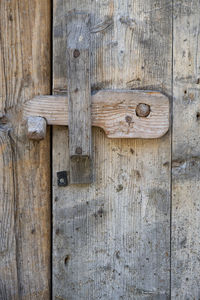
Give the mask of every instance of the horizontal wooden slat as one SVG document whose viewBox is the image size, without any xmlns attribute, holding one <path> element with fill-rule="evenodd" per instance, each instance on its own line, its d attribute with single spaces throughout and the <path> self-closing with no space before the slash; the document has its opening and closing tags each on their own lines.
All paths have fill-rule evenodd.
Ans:
<svg viewBox="0 0 200 300">
<path fill-rule="evenodd" d="M 169 125 L 169 98 L 159 92 L 128 90 L 104 90 L 92 95 L 92 125 L 103 129 L 109 138 L 158 138 L 164 135 L 168 131 Z M 68 100 L 66 96 L 53 95 L 55 96 L 38 96 L 24 104 L 24 117 L 26 118 L 30 116 L 39 116 L 44 117 L 49 125 L 68 125 L 68 106 L 67 104 Z M 146 117 L 139 117 L 136 113 L 136 108 L 141 102 L 150 106 L 150 114 Z"/>
</svg>

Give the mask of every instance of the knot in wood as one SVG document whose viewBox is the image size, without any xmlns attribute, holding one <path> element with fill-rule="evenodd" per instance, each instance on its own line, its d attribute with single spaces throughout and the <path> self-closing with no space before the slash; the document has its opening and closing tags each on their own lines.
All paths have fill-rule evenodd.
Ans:
<svg viewBox="0 0 200 300">
<path fill-rule="evenodd" d="M 75 49 L 73 53 L 74 58 L 76 58 L 80 56 L 80 51 L 77 49 Z"/>
<path fill-rule="evenodd" d="M 151 109 L 150 111 L 150 106 L 147 104 L 141 103 L 137 105 L 136 110 L 136 115 L 139 117 L 147 117 L 150 113 Z"/>
<path fill-rule="evenodd" d="M 81 147 L 77 147 L 76 150 L 76 154 L 81 155 L 82 153 L 82 148 Z"/>
<path fill-rule="evenodd" d="M 131 123 L 132 121 L 132 117 L 130 116 L 126 116 L 125 119 L 127 123 Z"/>
</svg>

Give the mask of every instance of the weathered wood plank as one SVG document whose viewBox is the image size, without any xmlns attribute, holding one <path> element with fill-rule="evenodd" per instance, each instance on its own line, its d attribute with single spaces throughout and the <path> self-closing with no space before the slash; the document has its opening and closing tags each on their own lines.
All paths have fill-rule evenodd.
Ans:
<svg viewBox="0 0 200 300">
<path fill-rule="evenodd" d="M 68 84 L 68 107 L 69 113 L 68 118 L 69 140 L 69 148 L 70 156 L 82 155 L 90 157 L 91 155 L 91 104 L 91 95 L 90 72 L 90 16 L 87 14 L 78 13 L 74 11 L 67 15 L 67 66 L 68 74 L 67 72 Z M 81 154 L 77 152 L 77 148 L 81 149 Z"/>
<path fill-rule="evenodd" d="M 57 172 L 65 170 L 69 171 L 67 131 L 65 127 L 54 127 L 53 132 L 53 269 L 53 299 L 68 299 L 72 300 L 83 299 L 104 299 L 108 300 L 119 299 L 169 299 L 170 289 L 170 266 L 169 262 L 170 252 L 170 133 L 158 140 L 107 139 L 101 129 L 93 129 L 95 183 L 88 186 L 79 186 L 57 187 Z M 54 93 L 59 94 L 67 90 L 67 67 L 63 59 L 65 51 L 66 36 L 64 30 L 63 17 L 69 11 L 76 8 L 92 14 L 91 67 L 92 90 L 113 89 L 143 89 L 159 90 L 171 96 L 171 65 L 172 55 L 171 4 L 168 0 L 158 1 L 153 0 L 145 1 L 138 0 L 134 1 L 111 0 L 93 1 L 83 0 L 71 1 L 62 1 L 54 0 L 54 50 L 53 83 Z"/>
<path fill-rule="evenodd" d="M 0 299 L 4 300 L 5 299 L 18 299 L 18 293 L 19 289 L 18 276 L 17 270 L 18 266 L 16 258 L 17 250 L 15 231 L 15 183 L 13 174 L 14 170 L 13 156 L 12 145 L 9 136 L 9 131 L 4 129 L 4 130 L 0 129 L 0 164 L 1 168 L 0 183 L 0 246 Z"/>
<path fill-rule="evenodd" d="M 49 61 L 50 47 L 50 0 L 39 1 L 33 0 L 21 1 L 13 0 L 9 1 L 1 0 L 0 5 L 0 101 L 1 113 L 4 117 L 0 119 L 0 240 L 0 300 L 18 300 L 49 299 L 50 293 L 50 221 L 49 160 L 49 133 L 47 139 L 39 144 L 29 141 L 26 135 L 25 125 L 22 119 L 22 103 L 38 94 L 50 94 L 50 65 Z"/>
<path fill-rule="evenodd" d="M 92 125 L 103 129 L 109 138 L 158 138 L 164 135 L 169 130 L 169 98 L 158 92 L 150 92 L 129 90 L 123 91 L 106 90 L 104 91 L 100 91 L 92 95 L 92 105 L 91 109 L 92 121 Z M 68 107 L 66 104 L 66 96 L 57 96 L 38 96 L 31 100 L 26 102 L 23 108 L 23 113 L 25 119 L 31 116 L 40 116 L 46 119 L 47 123 L 50 125 L 68 125 Z M 150 107 L 150 114 L 146 117 L 138 117 L 137 110 L 142 102 Z"/>
<path fill-rule="evenodd" d="M 200 149 L 199 145 L 200 141 L 200 130 L 199 117 L 200 107 L 199 103 L 200 95 L 200 30 L 200 24 L 199 20 L 200 10 L 200 4 L 198 0 L 190 1 L 185 0 L 174 2 L 174 68 L 174 83 L 173 87 L 174 93 L 173 116 L 173 122 L 172 183 L 172 299 L 200 299 L 200 261 L 199 257 L 200 247 L 200 203 L 199 199 L 200 181 Z"/>
<path fill-rule="evenodd" d="M 92 155 L 91 110 L 91 94 L 90 71 L 90 51 L 91 53 L 90 44 L 90 16 L 87 14 L 73 11 L 68 14 L 66 19 L 67 29 L 67 62 L 68 94 L 68 108 L 69 112 L 68 117 L 69 141 L 70 167 L 70 183 L 74 184 L 91 183 L 93 179 L 92 172 Z"/>
</svg>

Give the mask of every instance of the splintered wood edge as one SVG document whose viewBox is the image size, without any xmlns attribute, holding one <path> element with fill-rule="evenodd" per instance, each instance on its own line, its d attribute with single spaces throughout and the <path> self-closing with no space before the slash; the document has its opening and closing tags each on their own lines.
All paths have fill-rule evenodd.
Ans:
<svg viewBox="0 0 200 300">
<path fill-rule="evenodd" d="M 92 119 L 92 126 L 99 127 L 103 129 L 109 138 L 141 138 L 148 139 L 161 137 L 169 130 L 169 101 L 168 97 L 159 92 L 135 90 L 123 91 L 125 90 L 105 90 L 98 92 L 91 97 L 92 105 L 91 109 Z M 45 118 L 48 125 L 68 125 L 68 101 L 67 96 L 54 95 L 52 96 L 38 96 L 26 102 L 23 107 L 23 115 L 25 119 L 31 116 L 39 116 Z M 136 109 L 139 104 L 146 104 L 150 106 L 150 114 L 146 117 L 139 117 L 136 113 Z"/>
</svg>

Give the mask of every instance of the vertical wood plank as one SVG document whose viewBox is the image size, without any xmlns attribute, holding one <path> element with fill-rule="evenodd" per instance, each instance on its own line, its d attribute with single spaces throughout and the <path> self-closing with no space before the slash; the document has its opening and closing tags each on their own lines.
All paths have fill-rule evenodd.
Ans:
<svg viewBox="0 0 200 300">
<path fill-rule="evenodd" d="M 199 146 L 200 138 L 200 121 L 199 117 L 200 107 L 199 101 L 200 95 L 200 23 L 199 19 L 200 9 L 200 4 L 198 0 L 192 1 L 174 1 L 174 58 L 173 63 L 174 67 L 174 82 L 173 127 L 173 142 L 172 165 L 173 174 L 172 189 L 172 299 L 200 299 L 200 288 L 199 284 L 200 278 L 200 262 L 199 258 L 200 244 L 199 231 L 200 233 L 200 204 L 199 200 L 200 178 L 199 167 L 200 169 L 200 162 L 199 158 L 200 154 Z"/>
<path fill-rule="evenodd" d="M 0 163 L 1 167 L 0 186 L 0 221 L 1 219 L 0 226 L 0 299 L 18 299 L 19 293 L 18 275 L 17 268 L 17 263 L 16 259 L 17 255 L 17 248 L 15 234 L 15 185 L 13 173 L 14 168 L 12 146 L 10 142 L 9 135 L 9 131 L 0 129 Z"/>
<path fill-rule="evenodd" d="M 95 183 L 90 186 L 79 186 L 57 187 L 57 171 L 69 171 L 69 160 L 65 160 L 69 152 L 66 127 L 55 127 L 53 134 L 53 299 L 69 299 L 73 300 L 82 299 L 169 299 L 170 291 L 170 149 L 170 133 L 158 140 L 107 139 L 101 129 L 93 129 Z M 78 9 L 91 14 L 91 47 L 92 51 L 91 60 L 91 81 L 93 90 L 110 88 L 125 89 L 157 89 L 171 96 L 172 28 L 172 8 L 171 1 L 165 0 L 134 1 L 130 0 L 125 1 L 117 0 L 89 1 L 85 0 L 69 1 L 54 0 L 54 44 L 53 85 L 54 93 L 65 94 L 67 90 L 67 67 L 63 59 L 65 52 L 66 35 L 63 20 L 68 11 L 72 9 Z"/>
<path fill-rule="evenodd" d="M 68 127 L 69 131 L 70 173 L 70 184 L 92 183 L 92 148 L 91 125 L 91 94 L 90 71 L 90 16 L 87 14 L 74 11 L 67 15 L 66 23 L 67 27 L 67 62 L 68 94 L 69 123 Z"/>
<path fill-rule="evenodd" d="M 0 98 L 1 102 L 0 129 L 0 244 L 0 299 L 4 300 L 19 299 L 25 300 L 40 299 L 49 299 L 50 293 L 50 197 L 49 184 L 50 180 L 49 163 L 49 132 L 46 140 L 40 143 L 29 141 L 26 135 L 25 123 L 22 119 L 21 108 L 23 103 L 37 94 L 50 93 L 50 0 L 38 1 L 33 0 L 24 1 L 10 0 L 12 1 L 1 0 L 0 5 Z"/>
</svg>

